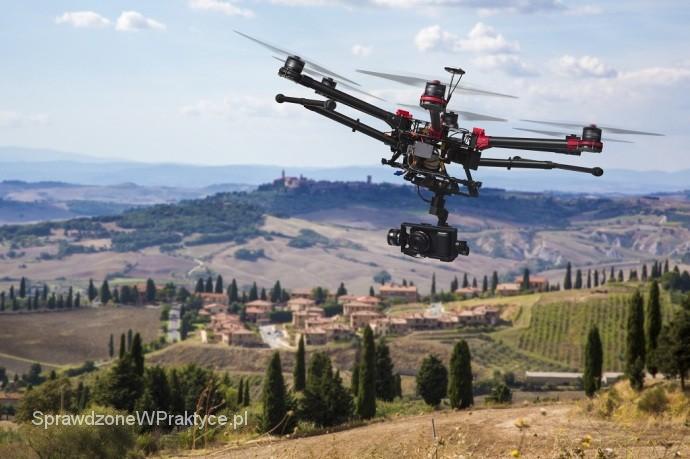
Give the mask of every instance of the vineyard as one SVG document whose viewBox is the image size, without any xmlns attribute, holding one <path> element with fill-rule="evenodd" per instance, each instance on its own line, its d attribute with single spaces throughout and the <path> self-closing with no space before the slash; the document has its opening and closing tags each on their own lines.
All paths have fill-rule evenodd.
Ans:
<svg viewBox="0 0 690 459">
<path fill-rule="evenodd" d="M 605 371 L 623 371 L 626 329 L 629 295 L 612 295 L 605 298 L 591 298 L 584 301 L 566 301 L 533 305 L 530 312 L 529 325 L 518 332 L 516 342 L 517 349 L 532 354 L 536 354 L 561 363 L 567 367 L 579 370 L 583 365 L 584 340 L 587 332 L 592 325 L 598 325 L 603 344 Z M 668 296 L 662 295 L 662 312 L 666 322 L 672 311 Z"/>
</svg>

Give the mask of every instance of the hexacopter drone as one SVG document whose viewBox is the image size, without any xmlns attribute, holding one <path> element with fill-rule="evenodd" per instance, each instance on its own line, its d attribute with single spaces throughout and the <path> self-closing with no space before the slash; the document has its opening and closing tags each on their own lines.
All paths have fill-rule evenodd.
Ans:
<svg viewBox="0 0 690 459">
<path fill-rule="evenodd" d="M 389 245 L 399 246 L 404 254 L 416 257 L 428 257 L 447 262 L 453 261 L 458 255 L 469 255 L 468 243 L 458 239 L 457 229 L 447 225 L 448 213 L 445 207 L 446 196 L 455 195 L 478 197 L 482 183 L 474 180 L 471 172 L 481 167 L 503 167 L 509 169 L 559 169 L 601 176 L 604 171 L 598 167 L 591 168 L 552 162 L 526 159 L 517 156 L 506 159 L 482 158 L 482 152 L 490 148 L 502 148 L 556 153 L 579 156 L 583 152 L 598 153 L 603 150 L 602 130 L 622 134 L 661 135 L 654 133 L 592 125 L 583 126 L 581 136 L 548 130 L 516 129 L 553 136 L 565 135 L 562 139 L 507 137 L 487 136 L 483 128 L 463 129 L 458 126 L 459 113 L 468 120 L 507 121 L 503 119 L 464 111 L 451 111 L 446 108 L 456 90 L 471 94 L 509 97 L 513 96 L 458 85 L 465 72 L 461 68 L 445 67 L 450 76 L 449 83 L 395 74 L 358 70 L 362 73 L 411 85 L 424 84 L 424 91 L 420 97 L 419 106 L 428 112 L 430 121 L 417 119 L 407 110 L 388 111 L 338 89 L 337 85 L 383 100 L 357 89 L 358 84 L 327 69 L 320 65 L 277 47 L 236 31 L 240 35 L 284 56 L 284 63 L 278 72 L 280 76 L 310 89 L 327 99 L 323 100 L 289 97 L 279 93 L 274 99 L 279 103 L 293 103 L 364 134 L 387 145 L 393 154 L 388 158 L 382 158 L 381 163 L 397 169 L 396 174 L 415 185 L 430 190 L 433 194 L 430 203 L 429 213 L 437 217 L 437 225 L 402 223 L 400 229 L 388 230 L 387 241 Z M 337 111 L 337 102 L 385 122 L 391 129 L 384 132 Z M 447 172 L 447 164 L 458 163 L 464 170 L 465 178 L 455 178 Z M 583 124 L 528 120 L 522 120 L 565 128 L 580 128 Z M 603 139 L 607 141 L 628 142 L 620 139 Z"/>
</svg>

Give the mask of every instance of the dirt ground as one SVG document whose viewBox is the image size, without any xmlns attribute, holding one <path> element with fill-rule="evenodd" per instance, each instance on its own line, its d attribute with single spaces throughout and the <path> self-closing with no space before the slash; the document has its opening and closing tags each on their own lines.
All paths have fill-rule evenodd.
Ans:
<svg viewBox="0 0 690 459">
<path fill-rule="evenodd" d="M 629 427 L 579 414 L 572 404 L 536 405 L 457 412 L 448 411 L 433 414 L 401 418 L 334 433 L 296 439 L 260 439 L 251 444 L 232 446 L 201 452 L 191 452 L 182 457 L 236 458 L 430 458 L 492 458 L 513 457 L 536 458 L 657 458 L 686 457 L 690 452 L 690 428 L 641 423 Z M 436 430 L 437 440 L 433 439 L 432 420 Z"/>
</svg>

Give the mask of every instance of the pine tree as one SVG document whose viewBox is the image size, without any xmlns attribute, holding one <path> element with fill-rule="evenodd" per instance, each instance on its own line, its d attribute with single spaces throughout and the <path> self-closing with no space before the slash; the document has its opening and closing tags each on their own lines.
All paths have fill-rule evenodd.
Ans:
<svg viewBox="0 0 690 459">
<path fill-rule="evenodd" d="M 267 295 L 265 288 L 262 288 L 261 291 L 260 295 L 260 299 L 264 301 L 267 301 L 268 298 Z"/>
<path fill-rule="evenodd" d="M 219 274 L 216 279 L 215 288 L 214 292 L 221 295 L 224 291 L 224 284 L 222 276 Z"/>
<path fill-rule="evenodd" d="M 361 353 L 361 361 L 360 359 L 358 390 L 356 404 L 356 410 L 359 417 L 363 419 L 369 419 L 375 416 L 376 409 L 376 399 L 375 358 L 376 360 L 374 337 L 371 329 L 368 324 L 364 329 L 363 336 L 363 345 Z"/>
<path fill-rule="evenodd" d="M 492 275 L 491 288 L 492 293 L 494 293 L 496 290 L 498 283 L 498 276 L 497 271 L 493 271 Z"/>
<path fill-rule="evenodd" d="M 237 284 L 235 279 L 233 278 L 228 291 L 229 300 L 231 304 L 239 301 L 239 294 Z"/>
<path fill-rule="evenodd" d="M 114 356 L 114 338 L 113 334 L 110 334 L 109 342 L 108 346 L 109 358 L 111 358 L 111 360 Z"/>
<path fill-rule="evenodd" d="M 294 391 L 303 391 L 306 385 L 306 381 L 305 354 L 305 349 L 304 338 L 301 334 L 298 344 L 298 348 L 296 354 L 296 359 L 293 376 L 294 386 Z"/>
<path fill-rule="evenodd" d="M 462 288 L 466 288 L 470 285 L 469 284 L 467 273 L 464 273 L 463 275 Z"/>
<path fill-rule="evenodd" d="M 655 364 L 658 368 L 667 378 L 674 377 L 680 377 L 680 382 L 681 390 L 685 392 L 686 386 L 686 381 L 690 367 L 690 296 L 684 302 L 684 308 L 676 312 L 669 324 L 664 326 L 658 340 L 658 346 L 655 352 Z"/>
<path fill-rule="evenodd" d="M 195 293 L 204 293 L 205 289 L 204 286 L 204 282 L 202 278 L 198 278 L 196 284 L 195 289 Z"/>
<path fill-rule="evenodd" d="M 333 372 L 330 359 L 325 352 L 317 352 L 310 358 L 307 382 L 302 401 L 301 412 L 302 416 L 305 420 L 313 422 L 318 426 L 328 426 L 340 424 L 348 420 L 352 413 L 353 404 L 351 395 L 342 385 L 342 381 L 338 372 Z"/>
<path fill-rule="evenodd" d="M 392 401 L 395 397 L 396 392 L 394 371 L 394 365 L 390 355 L 390 350 L 385 342 L 382 338 L 376 347 L 375 371 L 376 391 L 376 398 L 386 401 Z"/>
<path fill-rule="evenodd" d="M 587 338 L 585 349 L 583 380 L 584 389 L 587 396 L 592 397 L 597 390 L 601 387 L 601 380 L 603 368 L 603 350 L 600 335 L 596 325 L 590 328 Z"/>
<path fill-rule="evenodd" d="M 644 382 L 644 369 L 646 345 L 645 346 L 644 323 L 644 314 L 643 299 L 638 289 L 632 296 L 630 301 L 627 328 L 626 345 L 626 375 L 629 379 L 632 387 L 637 390 L 641 390 Z"/>
<path fill-rule="evenodd" d="M 259 298 L 258 293 L 258 288 L 256 282 L 253 282 L 252 286 L 250 289 L 249 296 L 248 300 L 251 302 L 256 300 Z"/>
<path fill-rule="evenodd" d="M 447 395 L 448 379 L 448 374 L 447 370 L 440 360 L 435 355 L 429 355 L 423 360 L 416 377 L 417 392 L 429 406 L 438 406 L 443 398 Z"/>
<path fill-rule="evenodd" d="M 139 333 L 136 333 L 133 338 L 131 348 L 131 353 L 135 368 L 138 375 L 143 376 L 144 372 L 144 357 L 141 337 Z"/>
<path fill-rule="evenodd" d="M 145 294 L 146 298 L 146 301 L 150 303 L 154 302 L 156 299 L 156 286 L 154 281 L 150 278 L 148 278 L 146 284 L 146 290 Z"/>
<path fill-rule="evenodd" d="M 564 290 L 568 290 L 572 289 L 572 271 L 571 264 L 572 263 L 568 262 L 566 267 L 566 271 L 563 286 Z"/>
<path fill-rule="evenodd" d="M 27 289 L 26 283 L 26 279 L 25 277 L 21 277 L 20 282 L 19 293 L 19 297 L 23 299 L 24 298 L 26 297 L 26 287 Z"/>
<path fill-rule="evenodd" d="M 646 337 L 647 351 L 646 355 L 647 361 L 647 367 L 650 373 L 655 376 L 657 372 L 657 368 L 653 363 L 653 356 L 658 344 L 658 338 L 661 331 L 662 324 L 659 283 L 655 278 L 650 284 L 646 314 Z"/>
<path fill-rule="evenodd" d="M 488 277 L 485 275 L 484 275 L 482 283 L 482 292 L 487 292 L 488 288 Z"/>
<path fill-rule="evenodd" d="M 454 291 L 458 290 L 459 285 L 458 281 L 457 276 L 451 281 L 450 287 L 450 291 L 452 292 L 456 292 Z"/>
<path fill-rule="evenodd" d="M 462 409 L 472 406 L 474 402 L 473 397 L 471 358 L 469 347 L 465 340 L 461 340 L 455 344 L 450 361 L 450 376 L 448 390 L 451 408 Z"/>
<path fill-rule="evenodd" d="M 97 290 L 94 284 L 93 279 L 89 279 L 89 283 L 87 293 L 88 293 L 88 297 L 90 302 L 93 302 L 94 300 L 97 296 L 98 295 Z M 47 293 L 47 285 L 44 289 L 45 293 Z"/>
<path fill-rule="evenodd" d="M 288 426 L 288 406 L 280 359 L 280 355 L 276 350 L 273 354 L 268 365 L 263 381 L 262 396 L 262 412 L 260 426 L 261 431 L 274 434 L 284 434 Z"/>
<path fill-rule="evenodd" d="M 238 386 L 236 403 L 238 408 L 245 405 L 243 399 L 244 395 L 244 379 L 240 378 L 239 386 Z"/>
<path fill-rule="evenodd" d="M 577 268 L 576 273 L 574 288 L 577 289 L 581 289 L 583 286 L 583 282 L 582 273 L 580 269 L 578 269 Z"/>
<path fill-rule="evenodd" d="M 103 305 L 107 304 L 111 299 L 112 297 L 109 286 L 107 280 L 104 280 L 101 286 L 100 291 L 100 300 Z"/>
</svg>

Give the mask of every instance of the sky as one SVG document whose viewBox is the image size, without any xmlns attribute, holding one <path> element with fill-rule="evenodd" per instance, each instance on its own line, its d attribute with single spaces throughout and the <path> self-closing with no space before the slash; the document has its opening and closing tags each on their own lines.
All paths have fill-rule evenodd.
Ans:
<svg viewBox="0 0 690 459">
<path fill-rule="evenodd" d="M 274 102 L 275 93 L 312 98 L 315 94 L 276 75 L 280 65 L 271 52 L 234 33 L 234 29 L 295 52 L 353 80 L 371 93 L 386 99 L 381 106 L 394 111 L 397 103 L 415 104 L 422 90 L 356 73 L 356 69 L 421 74 L 444 78 L 443 66 L 460 66 L 466 71 L 463 83 L 520 97 L 512 99 L 455 95 L 452 107 L 508 118 L 510 123 L 460 122 L 463 127 L 483 126 L 489 135 L 525 135 L 513 127 L 540 128 L 518 120 L 535 119 L 584 122 L 664 133 L 664 137 L 616 136 L 636 143 L 607 143 L 602 154 L 588 154 L 578 158 L 520 152 L 520 156 L 621 169 L 676 171 L 690 168 L 690 3 L 686 1 L 513 0 L 252 0 L 40 1 L 23 2 L 2 0 L 0 19 L 0 145 L 55 149 L 101 157 L 141 161 L 205 164 L 269 164 L 291 166 L 375 165 L 388 151 L 381 144 L 299 107 Z M 484 156 L 506 157 L 516 152 L 489 150 Z"/>
</svg>

